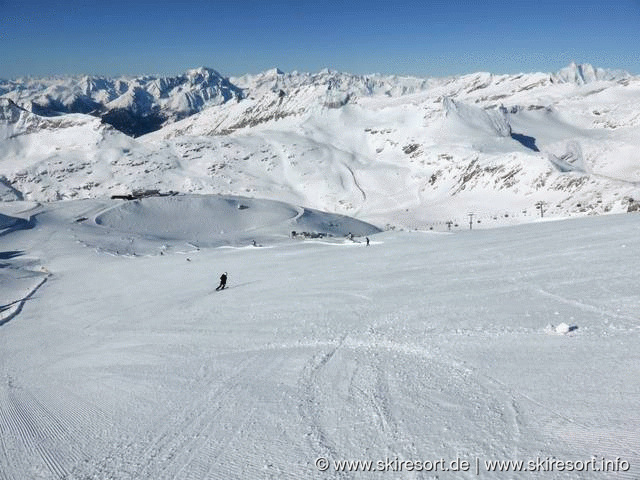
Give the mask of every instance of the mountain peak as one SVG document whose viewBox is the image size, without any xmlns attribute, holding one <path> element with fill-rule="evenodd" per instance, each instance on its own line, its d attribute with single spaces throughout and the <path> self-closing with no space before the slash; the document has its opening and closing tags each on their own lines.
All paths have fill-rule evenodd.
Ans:
<svg viewBox="0 0 640 480">
<path fill-rule="evenodd" d="M 598 81 L 617 81 L 628 78 L 630 75 L 627 71 L 597 68 L 588 63 L 583 63 L 579 64 L 575 62 L 571 62 L 568 66 L 558 71 L 553 77 L 560 83 L 573 83 L 578 85 L 582 85 Z"/>
<path fill-rule="evenodd" d="M 25 110 L 20 107 L 9 98 L 0 98 L 0 120 L 9 123 L 13 123 L 17 122 L 21 115 Z"/>
<path fill-rule="evenodd" d="M 185 73 L 186 76 L 192 78 L 197 78 L 199 77 L 204 78 L 219 77 L 223 77 L 220 73 L 213 69 L 205 66 L 200 66 L 200 67 L 192 69 L 187 70 Z"/>
<path fill-rule="evenodd" d="M 264 74 L 267 77 L 272 77 L 277 76 L 284 75 L 284 72 L 280 69 L 276 67 L 273 68 L 265 71 Z"/>
</svg>

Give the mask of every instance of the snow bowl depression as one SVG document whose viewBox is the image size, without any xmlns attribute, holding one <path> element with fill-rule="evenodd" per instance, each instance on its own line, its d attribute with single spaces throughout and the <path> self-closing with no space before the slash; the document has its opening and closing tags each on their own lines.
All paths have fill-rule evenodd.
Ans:
<svg viewBox="0 0 640 480">
<path fill-rule="evenodd" d="M 289 236 L 292 231 L 320 233 L 330 236 L 343 237 L 350 233 L 357 236 L 368 235 L 381 231 L 375 226 L 347 217 L 294 206 L 281 202 L 230 196 L 208 195 L 183 195 L 185 196 L 151 197 L 126 202 L 107 209 L 94 218 L 98 225 L 118 231 L 165 240 L 182 240 L 208 246 L 229 244 L 240 245 L 253 241 L 266 241 Z"/>
</svg>

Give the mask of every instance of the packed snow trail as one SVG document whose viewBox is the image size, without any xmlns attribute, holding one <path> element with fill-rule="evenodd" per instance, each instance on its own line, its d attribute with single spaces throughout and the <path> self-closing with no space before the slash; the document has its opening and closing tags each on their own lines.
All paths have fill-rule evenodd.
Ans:
<svg viewBox="0 0 640 480">
<path fill-rule="evenodd" d="M 107 228 L 75 221 L 83 212 L 101 210 L 85 201 L 49 205 L 31 230 L 19 230 L 0 238 L 0 251 L 23 251 L 42 262 L 52 275 L 12 321 L 0 327 L 0 476 L 1 480 L 111 478 L 115 479 L 346 478 L 532 478 L 536 473 L 486 472 L 484 461 L 553 458 L 565 461 L 588 461 L 593 457 L 627 461 L 631 467 L 614 478 L 635 479 L 640 473 L 639 295 L 637 289 L 639 226 L 636 215 L 611 216 L 454 234 L 391 232 L 374 236 L 370 246 L 335 239 L 289 240 L 267 235 L 259 241 L 272 248 L 203 248 L 181 255 L 176 240 L 146 238 L 136 256 L 117 255 L 107 247 L 115 236 L 130 235 L 113 220 Z M 341 472 L 333 466 L 341 460 L 438 461 L 458 458 L 484 466 L 480 472 Z M 609 478 L 601 472 L 552 472 L 536 475 L 556 479 Z M 228 292 L 210 295 L 223 271 L 229 271 Z M 549 334 L 548 326 L 562 323 L 578 327 L 566 335 Z M 318 458 L 331 462 L 326 472 L 318 468 Z"/>
</svg>

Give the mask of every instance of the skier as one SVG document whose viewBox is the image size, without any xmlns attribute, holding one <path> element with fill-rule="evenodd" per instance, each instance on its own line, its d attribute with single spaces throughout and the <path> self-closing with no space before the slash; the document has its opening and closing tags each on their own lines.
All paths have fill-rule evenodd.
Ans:
<svg viewBox="0 0 640 480">
<path fill-rule="evenodd" d="M 368 237 L 364 237 L 366 238 L 366 246 L 369 246 L 370 245 L 370 241 Z"/>
<path fill-rule="evenodd" d="M 216 290 L 217 291 L 224 289 L 226 286 L 227 276 L 227 272 L 225 272 L 221 275 L 220 279 L 220 283 Z"/>
</svg>

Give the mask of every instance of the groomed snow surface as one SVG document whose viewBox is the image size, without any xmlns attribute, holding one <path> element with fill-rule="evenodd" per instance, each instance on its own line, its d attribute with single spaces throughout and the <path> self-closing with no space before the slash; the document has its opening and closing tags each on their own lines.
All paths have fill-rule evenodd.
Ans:
<svg viewBox="0 0 640 480">
<path fill-rule="evenodd" d="M 138 479 L 475 478 L 640 479 L 640 296 L 638 289 L 640 222 L 636 213 L 451 233 L 378 232 L 368 224 L 280 203 L 230 197 L 180 196 L 133 201 L 87 200 L 36 205 L 2 204 L 0 221 L 0 479 Z M 486 472 L 485 460 L 591 462 L 592 457 L 629 467 L 620 473 L 549 471 L 542 473 Z M 336 472 L 333 462 L 344 460 L 448 462 L 458 459 L 470 462 L 470 471 Z M 290 230 L 332 233 L 324 238 L 291 237 Z M 219 275 L 229 272 L 228 290 L 215 292 Z M 319 457 L 330 461 L 326 472 L 316 468 Z"/>
</svg>

